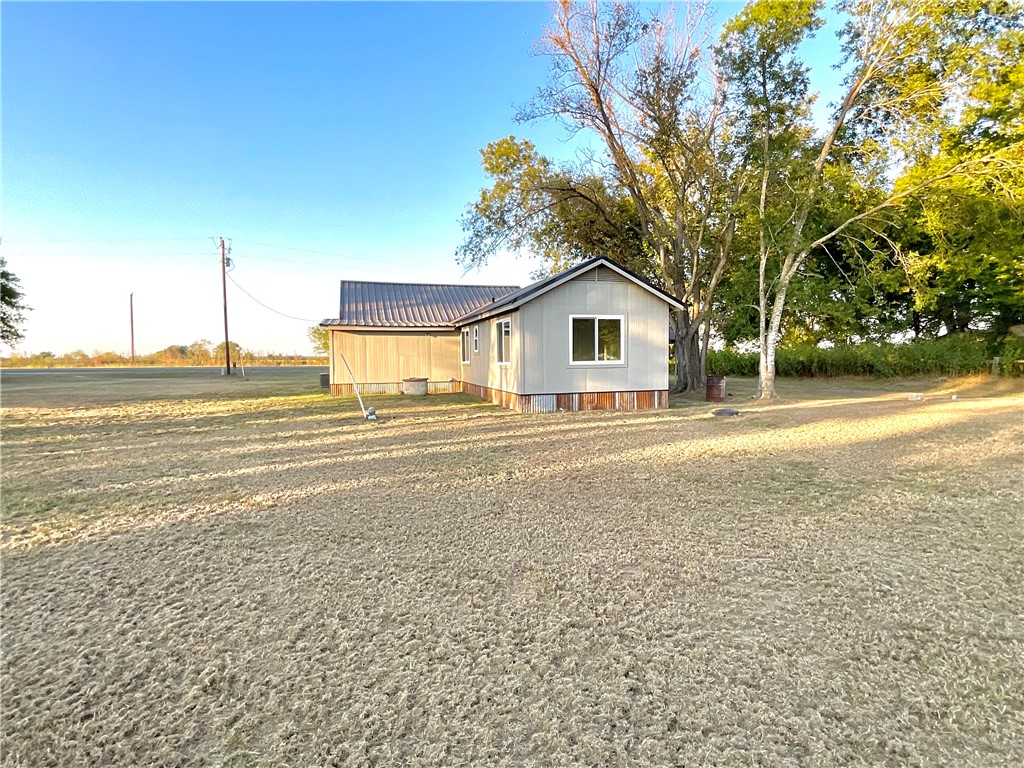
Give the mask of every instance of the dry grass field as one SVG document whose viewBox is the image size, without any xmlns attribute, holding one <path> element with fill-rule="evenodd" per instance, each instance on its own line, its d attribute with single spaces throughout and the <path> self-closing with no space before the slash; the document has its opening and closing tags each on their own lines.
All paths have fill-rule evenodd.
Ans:
<svg viewBox="0 0 1024 768">
<path fill-rule="evenodd" d="M 1024 763 L 1024 397 L 1018 382 L 782 382 L 780 404 L 753 405 L 750 381 L 729 382 L 739 417 L 714 417 L 708 404 L 681 399 L 663 412 L 518 415 L 462 397 L 374 398 L 381 421 L 363 421 L 354 400 L 320 395 L 313 371 L 255 371 L 245 380 L 202 374 L 2 374 L 2 766 L 1018 766 Z"/>
</svg>

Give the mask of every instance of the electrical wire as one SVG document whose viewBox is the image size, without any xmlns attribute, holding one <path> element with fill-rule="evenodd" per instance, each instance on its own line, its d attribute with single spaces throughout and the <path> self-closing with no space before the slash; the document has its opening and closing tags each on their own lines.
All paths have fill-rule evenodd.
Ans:
<svg viewBox="0 0 1024 768">
<path fill-rule="evenodd" d="M 366 262 L 371 260 L 361 257 L 301 248 L 245 240 L 236 238 L 235 242 L 288 251 L 326 256 L 337 259 L 348 261 Z M 417 263 L 401 262 L 389 261 L 388 263 L 397 266 L 412 267 L 420 265 Z M 322 266 L 336 266 L 334 265 L 322 264 Z"/>
<path fill-rule="evenodd" d="M 35 239 L 3 238 L 8 242 L 19 243 L 103 243 L 126 242 L 156 242 L 205 240 L 205 237 L 176 237 L 172 238 L 112 238 L 90 239 L 70 238 L 72 239 Z"/>
<path fill-rule="evenodd" d="M 237 242 L 242 243 L 283 250 L 321 255 L 337 258 L 346 259 L 353 259 L 359 257 L 345 256 L 340 254 L 292 247 L 252 241 L 237 239 Z"/>
<path fill-rule="evenodd" d="M 290 319 L 310 323 L 318 323 L 319 321 L 306 318 L 295 317 L 279 311 L 267 305 L 255 297 L 238 284 L 236 280 L 229 275 L 226 275 L 228 280 L 229 280 L 240 290 L 251 299 L 264 308 L 274 313 Z"/>
<path fill-rule="evenodd" d="M 337 268 L 337 264 L 331 264 L 323 262 L 314 262 L 292 259 L 285 259 L 270 257 L 253 256 L 247 253 L 244 258 L 265 261 L 296 264 L 333 268 Z"/>
</svg>

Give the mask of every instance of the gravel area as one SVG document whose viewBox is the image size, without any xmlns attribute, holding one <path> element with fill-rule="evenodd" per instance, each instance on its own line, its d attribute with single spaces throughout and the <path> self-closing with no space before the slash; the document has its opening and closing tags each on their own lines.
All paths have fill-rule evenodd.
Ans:
<svg viewBox="0 0 1024 768">
<path fill-rule="evenodd" d="M 1017 392 L 988 398 L 875 394 L 747 407 L 725 420 L 700 403 L 655 413 L 516 415 L 463 398 L 376 398 L 382 421 L 363 422 L 351 401 L 315 396 L 6 408 L 3 413 L 2 766 L 1018 766 L 1024 763 L 1024 398 Z"/>
</svg>

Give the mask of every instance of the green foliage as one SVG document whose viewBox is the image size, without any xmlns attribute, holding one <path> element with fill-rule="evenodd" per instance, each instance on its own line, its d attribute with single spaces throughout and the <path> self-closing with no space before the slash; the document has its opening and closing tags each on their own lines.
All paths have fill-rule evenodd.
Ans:
<svg viewBox="0 0 1024 768">
<path fill-rule="evenodd" d="M 764 152 L 763 137 L 770 137 L 769 151 L 775 152 L 780 159 L 806 139 L 805 124 L 810 113 L 808 68 L 797 57 L 799 46 L 823 24 L 820 14 L 823 3 L 819 0 L 755 0 L 746 4 L 740 12 L 725 25 L 717 51 L 723 71 L 731 87 L 730 99 L 744 109 L 737 116 L 737 140 L 749 145 L 750 153 Z"/>
<path fill-rule="evenodd" d="M 10 346 L 21 340 L 23 336 L 21 328 L 24 322 L 24 313 L 30 309 L 24 302 L 24 295 L 21 289 L 19 280 L 7 267 L 6 259 L 0 255 L 0 342 Z"/>
<path fill-rule="evenodd" d="M 328 329 L 318 325 L 310 327 L 307 332 L 307 336 L 311 344 L 315 354 L 327 355 L 329 352 L 329 333 Z"/>
<path fill-rule="evenodd" d="M 1024 337 L 1010 335 L 1003 340 L 999 350 L 999 356 L 1001 359 L 1001 372 L 1005 375 L 1024 376 Z"/>
<path fill-rule="evenodd" d="M 810 93 L 799 47 L 820 25 L 820 3 L 813 1 L 754 0 L 726 25 L 719 50 L 731 103 L 739 116 L 737 138 L 761 184 L 745 198 L 745 251 L 757 255 L 757 266 L 746 265 L 745 283 L 757 275 L 755 334 L 766 360 L 777 343 L 826 338 L 880 336 L 913 317 L 917 331 L 923 309 L 945 314 L 933 332 L 989 327 L 996 334 L 1020 318 L 1014 306 L 1018 282 L 1012 256 L 1023 238 L 1020 222 L 994 199 L 1020 199 L 1024 152 L 1019 141 L 1021 62 L 1021 12 L 1003 0 L 842 0 L 837 8 L 847 21 L 840 35 L 845 58 L 844 94 L 825 133 L 813 136 L 809 118 Z M 907 274 L 917 293 L 892 274 L 905 250 L 900 209 L 943 184 L 985 189 L 979 198 L 931 205 L 939 217 L 911 216 L 924 246 L 910 254 L 919 260 Z M 750 335 L 749 310 L 742 306 L 727 322 L 726 339 Z M 765 365 L 759 395 L 772 396 L 771 371 Z M 911 168 L 906 177 L 893 186 L 893 169 Z M 1008 225 L 1018 227 L 1007 248 Z M 877 277 L 884 278 L 884 290 L 874 290 Z M 998 241 L 977 232 L 986 228 Z"/>
<path fill-rule="evenodd" d="M 467 237 L 457 254 L 461 263 L 471 267 L 504 252 L 527 251 L 541 256 L 553 272 L 583 258 L 607 255 L 658 284 L 688 307 L 676 316 L 677 389 L 703 387 L 703 353 L 713 298 L 732 258 L 736 216 L 733 206 L 746 177 L 732 172 L 737 162 L 728 139 L 719 80 L 703 68 L 702 42 L 712 29 L 704 2 L 691 3 L 678 29 L 670 9 L 644 8 L 630 3 L 568 2 L 559 3 L 540 46 L 550 63 L 551 80 L 516 117 L 524 123 L 541 117 L 559 120 L 574 134 L 588 134 L 601 149 L 581 154 L 577 163 L 557 165 L 539 154 L 532 143 L 509 137 L 488 145 L 482 152 L 484 169 L 492 180 L 462 221 Z"/>
<path fill-rule="evenodd" d="M 707 369 L 709 374 L 724 376 L 730 376 L 753 377 L 758 375 L 758 353 L 742 353 L 728 347 L 722 350 L 708 350 Z"/>
<path fill-rule="evenodd" d="M 244 354 L 244 351 L 237 342 L 230 342 L 230 354 L 232 363 L 236 365 L 241 361 Z M 223 342 L 217 345 L 212 355 L 213 360 L 219 363 L 225 362 L 225 345 Z"/>
<path fill-rule="evenodd" d="M 1024 322 L 1024 210 L 1020 201 L 1024 198 L 1024 154 L 1022 150 L 1017 167 L 1000 169 L 998 173 L 949 179 L 933 186 L 908 205 L 904 216 L 902 236 L 897 256 L 908 277 L 915 309 L 923 319 L 926 331 L 937 332 L 941 326 L 951 332 L 986 329 L 994 338 L 1004 335 L 1010 326 Z M 910 184 L 929 171 L 928 166 L 939 161 L 931 160 L 912 169 L 900 183 Z"/>
<path fill-rule="evenodd" d="M 492 181 L 492 185 L 482 190 L 479 199 L 469 210 L 461 222 L 467 238 L 457 251 L 458 260 L 467 267 L 480 266 L 495 254 L 507 251 L 532 253 L 541 257 L 551 273 L 560 271 L 579 261 L 599 255 L 607 256 L 642 274 L 651 276 L 652 260 L 645 250 L 640 233 L 640 225 L 634 204 L 622 190 L 582 168 L 560 167 L 538 153 L 532 142 L 510 136 L 488 144 L 481 152 L 483 168 Z"/>
<path fill-rule="evenodd" d="M 1003 345 L 990 345 L 981 334 L 955 334 L 933 339 L 921 339 L 906 343 L 870 342 L 858 344 L 841 344 L 825 348 L 812 344 L 800 344 L 777 347 L 777 375 L 795 377 L 826 377 L 849 376 L 900 377 L 935 375 L 964 375 L 989 372 L 992 357 L 1002 354 L 1004 372 L 1010 373 L 1009 361 L 1022 358 L 1013 358 L 1014 349 L 1024 355 L 1024 339 L 1016 339 Z M 738 353 L 728 348 L 721 351 L 710 351 L 708 357 L 708 371 L 717 375 L 756 376 L 758 371 L 758 353 Z"/>
<path fill-rule="evenodd" d="M 818 132 L 810 117 L 814 100 L 803 50 L 822 26 L 823 0 L 750 0 L 724 27 L 712 60 L 704 60 L 711 27 L 698 24 L 704 8 L 693 5 L 678 29 L 671 15 L 632 4 L 562 1 L 540 47 L 551 63 L 551 80 L 518 118 L 553 118 L 594 138 L 601 151 L 562 166 L 543 156 L 531 142 L 510 136 L 488 145 L 481 154 L 490 183 L 462 221 L 468 237 L 457 255 L 469 267 L 499 253 L 525 251 L 540 255 L 552 272 L 596 254 L 611 256 L 659 283 L 691 308 L 677 317 L 677 355 L 690 383 L 702 378 L 698 339 L 709 323 L 728 344 L 757 340 L 766 358 L 777 343 L 792 350 L 826 341 L 842 345 L 861 341 L 985 331 L 989 345 L 1024 320 L 1024 123 L 1024 20 L 1020 6 L 1003 0 L 840 0 L 843 94 L 828 125 Z M 889 362 L 859 359 L 841 368 L 884 370 Z M 808 352 L 798 369 L 833 365 Z"/>
</svg>

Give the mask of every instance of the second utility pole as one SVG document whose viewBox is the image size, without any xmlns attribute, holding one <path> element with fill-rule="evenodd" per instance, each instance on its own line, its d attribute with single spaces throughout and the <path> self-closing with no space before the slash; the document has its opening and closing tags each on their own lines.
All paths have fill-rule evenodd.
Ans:
<svg viewBox="0 0 1024 768">
<path fill-rule="evenodd" d="M 222 279 L 224 318 L 225 348 L 225 358 L 226 362 L 225 375 L 232 375 L 228 329 L 227 293 L 226 288 L 226 265 L 227 263 L 224 238 L 220 238 L 220 243 L 222 266 Z"/>
<path fill-rule="evenodd" d="M 134 320 L 133 297 L 133 293 L 130 293 L 130 328 L 131 350 L 131 363 L 133 367 L 135 364 L 135 354 L 134 331 Z"/>
</svg>

